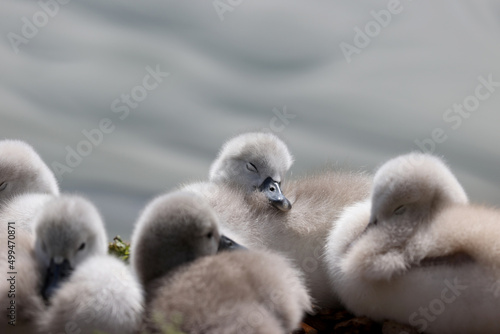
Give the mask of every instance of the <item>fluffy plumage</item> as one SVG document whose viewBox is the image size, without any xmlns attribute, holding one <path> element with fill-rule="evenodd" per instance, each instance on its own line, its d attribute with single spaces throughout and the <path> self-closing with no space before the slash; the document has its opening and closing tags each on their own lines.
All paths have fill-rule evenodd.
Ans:
<svg viewBox="0 0 500 334">
<path fill-rule="evenodd" d="M 381 167 L 376 174 L 371 200 L 356 204 L 345 210 L 329 237 L 326 254 L 331 270 L 332 283 L 346 307 L 358 315 L 363 315 L 379 321 L 388 319 L 415 326 L 419 330 L 431 333 L 499 333 L 500 327 L 497 316 L 500 311 L 500 246 L 500 213 L 496 210 L 469 204 L 465 192 L 447 166 L 437 157 L 414 153 L 391 160 Z"/>
<path fill-rule="evenodd" d="M 54 196 L 59 195 L 59 189 L 54 175 L 31 146 L 21 141 L 11 140 L 2 140 L 0 144 L 0 236 L 2 247 L 0 251 L 0 268 L 3 273 L 14 272 L 15 280 L 15 294 L 11 293 L 10 283 L 5 279 L 0 280 L 0 302 L 2 319 L 7 320 L 7 308 L 11 302 L 15 302 L 16 310 L 16 327 L 8 325 L 6 321 L 2 321 L 0 325 L 0 333 L 34 333 L 32 318 L 41 311 L 43 303 L 38 293 L 38 288 L 40 284 L 39 267 L 33 256 L 33 222 L 40 209 Z M 9 264 L 7 260 L 13 260 Z M 13 239 L 8 239 L 9 235 Z"/>
<path fill-rule="evenodd" d="M 2 249 L 0 252 L 0 269 L 3 273 L 3 277 L 0 281 L 0 302 L 1 312 L 0 333 L 32 334 L 36 332 L 33 320 L 43 309 L 43 302 L 39 292 L 41 281 L 38 265 L 34 259 L 33 248 L 34 239 L 32 234 L 17 230 L 14 239 L 10 240 L 16 244 L 8 243 L 7 235 L 3 236 Z M 15 282 L 14 289 L 11 289 L 11 282 L 6 279 L 15 276 Z M 7 250 L 12 249 L 14 258 L 9 259 Z M 15 311 L 6 310 L 12 305 L 14 301 Z M 13 321 L 15 326 L 9 325 L 8 321 Z M 7 317 L 9 315 L 15 316 L 15 319 Z M 10 272 L 15 272 L 15 274 L 6 274 Z M 14 261 L 10 264 L 8 260 Z M 9 249 L 8 246 L 15 246 Z M 9 267 L 13 264 L 13 268 Z"/>
<path fill-rule="evenodd" d="M 38 214 L 47 202 L 54 198 L 54 195 L 30 193 L 32 194 L 24 194 L 16 196 L 6 203 L 0 208 L 0 223 L 2 226 L 0 233 L 0 237 L 7 231 L 6 222 L 15 222 L 17 229 L 30 234 L 34 234 L 34 222 Z"/>
<path fill-rule="evenodd" d="M 108 334 L 114 334 L 135 333 L 141 323 L 143 311 L 143 296 L 142 289 L 136 279 L 131 275 L 130 270 L 122 261 L 110 256 L 97 255 L 80 264 L 51 299 L 49 308 L 39 316 L 37 326 L 39 333 L 64 333 L 69 330 L 80 333 L 94 333 L 98 330 Z"/>
<path fill-rule="evenodd" d="M 75 268 L 86 259 L 96 255 L 103 255 L 107 253 L 107 236 L 101 216 L 93 204 L 79 196 L 66 195 L 52 199 L 45 204 L 42 210 L 37 217 L 34 226 L 36 238 L 35 247 L 35 253 L 39 262 L 44 268 L 48 268 L 51 261 L 57 258 L 61 258 L 67 260 L 71 268 Z"/>
<path fill-rule="evenodd" d="M 179 192 L 160 196 L 147 205 L 135 225 L 131 240 L 131 263 L 141 283 L 147 288 L 156 279 L 164 276 L 179 266 L 192 261 L 200 257 L 217 253 L 220 236 L 218 229 L 216 215 L 202 198 L 191 193 L 185 192 Z"/>
<path fill-rule="evenodd" d="M 267 177 L 271 177 L 275 181 L 280 182 L 293 163 L 293 158 L 289 151 L 287 146 L 274 134 L 261 132 L 243 134 L 233 138 L 226 142 L 222 147 L 215 161 L 212 163 L 209 174 L 209 181 L 216 183 L 229 182 L 244 188 L 246 192 L 250 193 L 262 184 Z"/>
<path fill-rule="evenodd" d="M 46 201 L 54 196 L 59 195 L 59 190 L 57 182 L 53 173 L 34 150 L 31 146 L 24 142 L 16 140 L 4 140 L 0 142 L 0 224 L 2 227 L 0 230 L 0 237 L 2 237 L 8 227 L 4 226 L 4 222 L 15 221 L 17 229 L 21 229 L 32 232 L 32 222 L 36 214 Z"/>
<path fill-rule="evenodd" d="M 15 196 L 20 194 L 29 193 L 43 193 L 55 195 L 59 195 L 59 190 L 57 182 L 52 172 L 30 145 L 18 140 L 4 140 L 0 142 L 0 206 Z"/>
<path fill-rule="evenodd" d="M 53 196 L 46 194 L 38 194 L 30 193 L 16 196 L 0 207 L 0 236 L 2 246 L 0 250 L 0 270 L 5 274 L 9 272 L 16 272 L 15 295 L 10 294 L 10 283 L 5 279 L 0 280 L 0 302 L 2 319 L 6 319 L 7 308 L 12 299 L 16 304 L 16 327 L 7 325 L 7 321 L 1 321 L 0 326 L 0 333 L 34 333 L 33 319 L 42 309 L 43 302 L 39 293 L 42 279 L 40 275 L 40 269 L 38 264 L 35 260 L 33 251 L 34 245 L 33 224 L 38 213 Z M 9 251 L 12 251 L 10 260 L 13 260 L 14 271 L 10 268 L 9 259 Z M 11 238 L 9 243 L 9 235 L 15 235 Z M 16 224 L 7 224 L 11 222 Z"/>
<path fill-rule="evenodd" d="M 159 333 L 162 323 L 166 326 L 177 323 L 182 330 L 188 333 L 234 333 L 243 328 L 249 333 L 287 333 L 298 325 L 305 311 L 310 310 L 310 300 L 298 273 L 280 256 L 268 253 L 244 251 L 227 252 L 216 255 L 220 236 L 218 229 L 218 219 L 208 203 L 201 196 L 184 192 L 176 192 L 159 197 L 149 204 L 139 219 L 132 238 L 132 263 L 138 276 L 147 288 L 148 312 L 143 328 L 154 333 Z"/>
<path fill-rule="evenodd" d="M 159 282 L 159 286 L 149 307 L 151 314 L 163 315 L 163 322 L 174 323 L 179 319 L 179 328 L 188 333 L 258 333 L 262 334 L 273 333 L 289 333 L 298 327 L 305 311 L 311 311 L 309 297 L 297 273 L 283 257 L 268 252 L 254 251 L 235 251 L 202 258 L 179 270 L 171 277 L 166 277 Z M 159 325 L 149 319 L 147 329 L 155 333 Z"/>
<path fill-rule="evenodd" d="M 368 174 L 340 170 L 328 171 L 293 180 L 289 180 L 283 183 L 282 191 L 291 203 L 291 211 L 276 210 L 263 192 L 254 190 L 257 184 L 270 175 L 281 180 L 293 161 L 285 144 L 272 134 L 249 133 L 229 140 L 222 148 L 211 168 L 210 177 L 211 182 L 204 182 L 187 185 L 182 188 L 203 195 L 215 210 L 221 220 L 220 227 L 224 234 L 244 245 L 253 249 L 267 249 L 279 252 L 291 259 L 305 274 L 308 287 L 316 303 L 320 306 L 334 308 L 340 306 L 337 298 L 330 286 L 323 254 L 323 250 L 328 233 L 335 225 L 335 221 L 344 207 L 367 198 L 372 180 Z M 252 163 L 259 170 L 267 171 L 257 181 L 247 176 L 254 174 L 246 166 Z M 269 138 L 270 144 L 266 145 L 262 138 Z"/>
<path fill-rule="evenodd" d="M 41 267 L 41 273 L 44 283 L 42 290 L 48 299 L 49 306 L 45 311 L 38 314 L 37 327 L 41 333 L 58 333 L 67 331 L 69 326 L 72 331 L 91 334 L 97 330 L 109 333 L 134 333 L 140 324 L 143 300 L 142 289 L 127 267 L 118 260 L 107 255 L 107 237 L 101 217 L 94 205 L 82 197 L 65 195 L 48 202 L 38 216 L 35 225 L 36 236 L 35 249 L 36 257 Z"/>
</svg>

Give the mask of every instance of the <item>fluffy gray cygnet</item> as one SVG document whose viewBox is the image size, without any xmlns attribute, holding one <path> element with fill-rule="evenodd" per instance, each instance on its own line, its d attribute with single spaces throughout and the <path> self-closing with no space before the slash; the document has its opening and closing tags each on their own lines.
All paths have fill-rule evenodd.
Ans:
<svg viewBox="0 0 500 334">
<path fill-rule="evenodd" d="M 28 193 L 42 193 L 56 195 L 60 194 L 56 178 L 49 168 L 31 146 L 24 142 L 16 140 L 4 140 L 0 142 L 0 207 L 17 195 Z"/>
<path fill-rule="evenodd" d="M 285 180 L 280 188 L 284 175 L 290 167 L 293 160 L 286 146 L 277 136 L 267 133 L 248 133 L 236 137 L 225 143 L 210 170 L 210 182 L 196 183 L 184 186 L 183 190 L 193 191 L 204 196 L 219 215 L 221 231 L 232 239 L 252 249 L 266 249 L 276 251 L 285 255 L 305 274 L 307 285 L 316 304 L 323 307 L 336 308 L 341 307 L 338 299 L 330 284 L 323 252 L 328 234 L 335 226 L 335 222 L 344 208 L 368 197 L 371 184 L 371 177 L 365 173 L 340 170 L 329 170 L 293 180 Z M 260 190 L 259 183 L 268 178 L 278 181 L 272 189 L 279 193 L 290 203 L 289 210 L 279 210 L 269 199 L 269 194 Z"/>
<path fill-rule="evenodd" d="M 159 197 L 147 206 L 137 223 L 132 237 L 132 263 L 137 275 L 147 291 L 147 313 L 142 329 L 154 333 L 161 333 L 161 329 L 176 327 L 187 333 L 236 333 L 240 331 L 247 333 L 288 333 L 298 326 L 305 312 L 310 310 L 310 300 L 299 274 L 282 256 L 267 252 L 242 250 L 218 253 L 221 236 L 218 229 L 218 217 L 203 197 L 187 192 L 176 192 Z"/>
<path fill-rule="evenodd" d="M 64 195 L 47 202 L 35 223 L 35 254 L 40 267 L 41 286 L 39 291 L 35 291 L 43 296 L 48 306 L 44 311 L 39 313 L 36 321 L 38 333 L 63 333 L 69 330 L 83 334 L 89 334 L 101 331 L 110 334 L 135 333 L 140 324 L 143 311 L 143 290 L 126 265 L 116 258 L 107 255 L 107 237 L 103 222 L 97 210 L 92 203 L 79 196 Z"/>
<path fill-rule="evenodd" d="M 391 159 L 379 169 L 375 176 L 371 200 L 361 202 L 346 209 L 337 223 L 337 227 L 330 235 L 325 255 L 330 265 L 331 282 L 346 307 L 357 315 L 363 315 L 379 321 L 388 319 L 414 326 L 419 330 L 428 333 L 500 333 L 500 308 L 500 252 L 498 245 L 500 238 L 500 214 L 498 210 L 470 204 L 464 190 L 447 166 L 438 158 L 430 155 L 414 153 Z"/>
<path fill-rule="evenodd" d="M 33 249 L 34 242 L 33 229 L 33 223 L 38 213 L 47 201 L 59 194 L 59 189 L 54 175 L 31 146 L 21 141 L 13 140 L 2 140 L 0 144 L 0 237 L 2 246 L 0 250 L 0 269 L 4 274 L 13 273 L 0 281 L 0 314 L 4 320 L 0 324 L 0 333 L 34 333 L 33 318 L 43 309 L 43 302 L 37 290 L 40 281 L 38 263 L 34 260 Z"/>
</svg>

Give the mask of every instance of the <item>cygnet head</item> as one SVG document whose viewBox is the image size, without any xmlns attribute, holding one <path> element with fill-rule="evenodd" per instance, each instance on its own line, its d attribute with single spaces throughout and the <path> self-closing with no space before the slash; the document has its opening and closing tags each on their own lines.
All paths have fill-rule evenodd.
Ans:
<svg viewBox="0 0 500 334">
<path fill-rule="evenodd" d="M 18 194 L 27 193 L 44 193 L 58 195 L 59 191 L 58 185 L 54 175 L 52 172 L 30 145 L 18 140 L 4 140 L 0 142 L 0 202 L 4 202 Z"/>
<path fill-rule="evenodd" d="M 371 214 L 369 227 L 377 225 L 381 227 L 389 228 L 392 232 L 406 234 L 411 232 L 416 225 L 427 220 L 440 209 L 450 204 L 459 203 L 467 203 L 468 199 L 464 190 L 456 178 L 445 163 L 439 158 L 428 154 L 416 153 L 406 154 L 387 161 L 377 172 L 374 177 Z"/>
<path fill-rule="evenodd" d="M 267 197 L 272 205 L 283 211 L 287 211 L 291 209 L 291 204 L 281 191 L 280 185 L 285 173 L 289 170 L 293 162 L 293 158 L 284 142 L 272 133 L 248 133 L 240 135 L 226 142 L 221 149 L 216 160 L 213 163 L 210 169 L 209 178 L 210 182 L 226 182 L 241 187 L 248 193 L 250 193 L 256 190 L 263 192 Z"/>
<path fill-rule="evenodd" d="M 84 198 L 77 196 L 64 195 L 53 199 L 48 202 L 37 217 L 35 223 L 35 251 L 37 259 L 41 266 L 44 283 L 42 290 L 42 295 L 47 301 L 52 294 L 80 263 L 91 256 L 107 254 L 107 236 L 102 219 L 94 205 Z"/>
<path fill-rule="evenodd" d="M 180 266 L 191 262 L 201 257 L 215 254 L 219 251 L 243 248 L 229 239 L 220 235 L 218 227 L 218 218 L 213 210 L 203 197 L 189 192 L 178 191 L 159 197 L 149 204 L 139 218 L 132 237 L 131 262 L 141 283 L 146 286 L 154 280 L 161 277 Z"/>
</svg>

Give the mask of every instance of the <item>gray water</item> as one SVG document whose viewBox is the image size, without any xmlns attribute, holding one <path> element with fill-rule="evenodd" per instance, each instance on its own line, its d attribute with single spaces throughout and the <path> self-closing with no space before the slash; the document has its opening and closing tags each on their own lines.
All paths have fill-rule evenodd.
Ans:
<svg viewBox="0 0 500 334">
<path fill-rule="evenodd" d="M 373 170 L 390 157 L 417 149 L 416 140 L 425 143 L 424 149 L 442 156 L 448 161 L 474 202 L 498 205 L 500 197 L 500 130 L 500 3 L 496 1 L 407 1 L 321 1 L 262 0 L 244 1 L 170 1 L 92 0 L 54 5 L 55 1 L 2 0 L 0 16 L 2 38 L 0 42 L 0 138 L 22 138 L 33 145 L 58 174 L 62 191 L 83 193 L 97 204 L 106 220 L 110 236 L 118 234 L 128 238 L 140 210 L 152 198 L 185 182 L 206 179 L 210 163 L 225 140 L 240 132 L 269 128 L 284 138 L 296 158 L 290 177 L 298 176 L 333 162 L 355 169 Z M 68 148 L 86 153 L 83 157 L 67 161 Z M 84 130 L 93 134 L 95 144 L 86 145 Z M 468 110 L 454 111 L 452 106 L 466 103 Z M 483 80 L 495 82 L 486 87 Z M 125 95 L 132 95 L 128 106 Z M 148 73 L 156 71 L 156 79 Z"/>
</svg>

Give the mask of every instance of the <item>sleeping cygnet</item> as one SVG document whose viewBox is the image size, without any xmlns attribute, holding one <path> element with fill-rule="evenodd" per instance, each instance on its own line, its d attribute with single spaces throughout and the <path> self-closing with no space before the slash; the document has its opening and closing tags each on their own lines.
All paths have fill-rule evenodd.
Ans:
<svg viewBox="0 0 500 334">
<path fill-rule="evenodd" d="M 60 194 L 57 182 L 53 173 L 31 146 L 21 141 L 15 140 L 2 140 L 0 145 L 0 237 L 3 241 L 7 236 L 8 222 L 14 222 L 17 234 L 24 233 L 32 233 L 32 222 L 34 217 L 47 200 Z"/>
<path fill-rule="evenodd" d="M 226 142 L 221 149 L 217 158 L 213 163 L 210 169 L 209 176 L 209 181 L 215 183 L 227 183 L 235 187 L 240 187 L 245 193 L 250 194 L 257 191 L 265 195 L 270 204 L 276 208 L 283 211 L 287 211 L 291 209 L 291 204 L 281 191 L 280 186 L 285 174 L 290 168 L 293 163 L 293 158 L 288 149 L 285 143 L 273 134 L 262 132 L 254 132 L 240 135 Z"/>
<path fill-rule="evenodd" d="M 82 197 L 65 195 L 54 199 L 47 203 L 35 223 L 36 238 L 35 253 L 41 268 L 42 284 L 39 291 L 48 304 L 47 309 L 38 315 L 37 326 L 40 333 L 64 333 L 68 331 L 77 332 L 82 334 L 100 331 L 110 334 L 133 333 L 137 330 L 141 320 L 143 298 L 142 289 L 125 264 L 113 257 L 107 255 L 107 237 L 101 217 L 93 205 Z"/>
<path fill-rule="evenodd" d="M 234 137 L 223 145 L 216 159 L 211 165 L 208 182 L 201 182 L 183 185 L 182 190 L 194 192 L 208 196 L 219 187 L 227 188 L 238 196 L 250 197 L 262 201 L 266 205 L 285 212 L 291 209 L 291 204 L 281 190 L 281 183 L 286 173 L 293 163 L 293 158 L 284 142 L 274 134 L 262 132 L 247 133 Z"/>
<path fill-rule="evenodd" d="M 279 187 L 281 183 L 271 182 L 272 188 L 290 203 L 289 210 L 278 210 L 269 199 L 269 192 L 258 191 L 263 179 L 281 181 L 292 162 L 292 158 L 285 144 L 276 135 L 261 133 L 249 133 L 229 140 L 222 148 L 210 171 L 210 182 L 193 184 L 182 188 L 203 195 L 214 209 L 220 218 L 220 229 L 232 239 L 252 249 L 268 249 L 287 255 L 305 275 L 308 287 L 317 306 L 335 308 L 340 307 L 338 299 L 330 285 L 323 253 L 327 235 L 333 227 L 343 208 L 368 197 L 371 183 L 371 177 L 363 173 L 340 170 L 331 170 L 294 180 L 289 180 L 283 184 L 283 192 Z"/>
<path fill-rule="evenodd" d="M 152 333 L 160 333 L 169 328 L 177 328 L 186 333 L 222 334 L 227 333 L 288 333 L 297 327 L 305 312 L 310 310 L 310 300 L 299 275 L 286 260 L 275 254 L 242 250 L 221 252 L 221 236 L 218 229 L 218 218 L 207 202 L 200 196 L 186 192 L 176 192 L 159 197 L 149 204 L 139 219 L 132 236 L 132 263 L 137 275 L 146 289 L 146 316 L 142 330 Z"/>
<path fill-rule="evenodd" d="M 329 263 L 332 283 L 346 307 L 357 315 L 367 316 L 378 321 L 387 319 L 411 325 L 421 332 L 436 333 L 500 333 L 500 322 L 497 317 L 500 312 L 500 250 L 497 245 L 500 238 L 500 211 L 469 204 L 466 194 L 451 171 L 439 158 L 425 154 L 413 153 L 390 160 L 378 170 L 375 176 L 371 201 L 361 202 L 346 209 L 330 235 L 325 256 Z"/>
<path fill-rule="evenodd" d="M 55 195 L 59 195 L 59 188 L 55 176 L 49 168 L 31 146 L 22 141 L 14 140 L 4 140 L 0 142 L 0 207 L 6 202 L 17 195 L 27 193 L 42 193 Z"/>
</svg>

